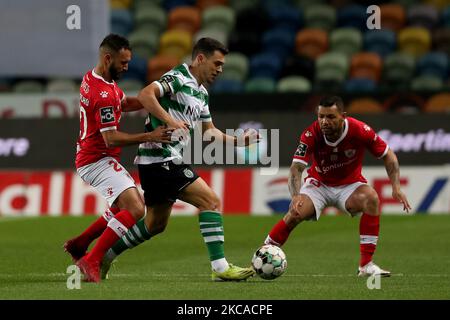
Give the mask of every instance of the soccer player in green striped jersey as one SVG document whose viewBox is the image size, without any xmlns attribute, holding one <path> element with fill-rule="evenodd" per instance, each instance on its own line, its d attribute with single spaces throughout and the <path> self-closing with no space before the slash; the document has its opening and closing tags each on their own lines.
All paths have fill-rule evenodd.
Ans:
<svg viewBox="0 0 450 320">
<path fill-rule="evenodd" d="M 179 136 L 185 137 L 170 144 L 154 143 L 143 143 L 139 145 L 135 162 L 138 166 L 141 183 L 147 208 L 147 215 L 133 227 L 108 251 L 102 263 L 102 276 L 106 277 L 111 263 L 115 257 L 127 249 L 135 247 L 159 233 L 163 232 L 167 224 L 174 203 L 178 198 L 199 208 L 199 227 L 208 251 L 212 269 L 212 281 L 235 281 L 244 280 L 254 275 L 252 267 L 243 268 L 232 265 L 225 259 L 223 219 L 219 210 L 221 206 L 219 198 L 203 179 L 199 177 L 189 165 L 182 163 L 182 150 L 189 142 L 189 134 Z M 227 135 L 214 126 L 208 104 L 208 93 L 203 84 L 211 85 L 222 70 L 228 50 L 222 43 L 210 38 L 202 38 L 195 44 L 192 54 L 192 63 L 179 65 L 143 89 L 138 95 L 138 99 L 149 113 L 144 127 L 150 132 L 162 124 L 179 132 L 190 133 L 200 122 L 203 130 L 226 143 L 238 144 L 238 139 L 234 136 Z M 258 141 L 258 133 L 250 131 L 244 134 L 243 144 L 247 145 Z"/>
</svg>

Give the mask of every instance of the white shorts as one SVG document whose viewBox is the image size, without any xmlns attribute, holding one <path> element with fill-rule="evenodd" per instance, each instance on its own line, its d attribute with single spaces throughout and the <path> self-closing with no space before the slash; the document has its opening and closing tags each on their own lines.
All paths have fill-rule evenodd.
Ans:
<svg viewBox="0 0 450 320">
<path fill-rule="evenodd" d="M 111 207 L 119 195 L 128 188 L 137 187 L 134 180 L 124 167 L 122 167 L 113 157 L 105 157 L 94 163 L 86 165 L 77 169 L 77 171 L 83 181 L 95 188 L 99 192 L 100 192 L 107 201 L 109 206 Z"/>
<path fill-rule="evenodd" d="M 333 206 L 344 212 L 345 212 L 351 215 L 356 215 L 347 211 L 345 207 L 345 203 L 350 196 L 358 187 L 362 185 L 366 185 L 366 183 L 356 182 L 351 184 L 333 187 L 325 185 L 317 180 L 313 178 L 307 178 L 305 182 L 302 186 L 300 190 L 300 194 L 304 194 L 308 196 L 312 201 L 314 205 L 315 209 L 315 220 L 319 220 L 322 210 L 329 206 Z"/>
</svg>

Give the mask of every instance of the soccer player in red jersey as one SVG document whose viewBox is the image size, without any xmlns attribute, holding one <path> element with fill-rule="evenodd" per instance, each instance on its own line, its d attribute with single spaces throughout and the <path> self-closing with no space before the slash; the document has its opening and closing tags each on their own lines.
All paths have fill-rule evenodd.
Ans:
<svg viewBox="0 0 450 320">
<path fill-rule="evenodd" d="M 358 272 L 358 276 L 369 276 L 373 275 L 390 276 L 390 272 L 382 269 L 372 262 L 372 257 L 376 248 L 379 232 L 379 222 L 380 216 L 378 195 L 361 174 L 364 152 L 367 148 L 375 157 L 382 159 L 392 185 L 392 196 L 403 204 L 403 208 L 407 213 L 411 208 L 406 196 L 401 190 L 399 179 L 399 165 L 396 155 L 382 139 L 366 124 L 346 115 L 341 97 L 334 96 L 324 98 L 320 101 L 317 111 L 318 119 L 302 133 L 298 147 L 294 155 L 289 176 L 289 188 L 292 198 L 288 213 L 272 228 L 264 243 L 282 246 L 286 241 L 291 231 L 301 222 L 305 220 L 318 220 L 323 209 L 327 206 L 334 206 L 353 216 L 362 213 L 359 230 L 360 234 L 360 260 Z M 307 176 L 302 184 L 302 173 L 310 162 Z"/>
<path fill-rule="evenodd" d="M 95 68 L 84 75 L 80 89 L 80 130 L 78 139 L 75 165 L 78 173 L 83 180 L 98 190 L 106 199 L 110 207 L 103 216 L 98 219 L 80 235 L 66 242 L 63 247 L 72 257 L 85 275 L 87 281 L 100 282 L 99 266 L 104 254 L 112 245 L 126 233 L 128 229 L 144 216 L 145 210 L 144 203 L 133 179 L 119 161 L 122 146 L 138 144 L 145 142 L 170 142 L 171 129 L 160 127 L 151 132 L 131 134 L 120 131 L 120 125 L 121 113 L 139 110 L 143 108 L 136 97 L 127 97 L 115 82 L 128 68 L 128 64 L 132 55 L 128 40 L 118 35 L 110 34 L 101 42 L 99 50 L 99 61 Z M 90 253 L 86 254 L 87 249 L 91 242 L 100 237 Z"/>
</svg>

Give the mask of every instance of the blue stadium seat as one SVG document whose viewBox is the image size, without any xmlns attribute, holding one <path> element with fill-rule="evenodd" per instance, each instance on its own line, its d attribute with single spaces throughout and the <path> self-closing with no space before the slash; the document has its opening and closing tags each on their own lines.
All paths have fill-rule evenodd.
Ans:
<svg viewBox="0 0 450 320">
<path fill-rule="evenodd" d="M 278 77 L 282 67 L 282 63 L 281 59 L 278 55 L 271 53 L 260 53 L 255 55 L 250 58 L 250 72 L 249 74 L 251 78 L 262 77 L 270 78 L 274 79 L 278 79 Z"/>
<path fill-rule="evenodd" d="M 338 9 L 337 14 L 337 27 L 351 27 L 356 28 L 360 30 L 367 30 L 366 22 L 368 16 L 366 12 L 366 7 L 361 5 L 353 4 Z"/>
<path fill-rule="evenodd" d="M 438 24 L 439 20 L 439 13 L 436 7 L 431 5 L 421 4 L 417 4 L 419 5 L 414 5 L 410 7 L 407 11 L 407 16 L 408 24 L 411 26 L 423 27 L 428 29 L 432 29 Z"/>
<path fill-rule="evenodd" d="M 344 84 L 344 91 L 348 93 L 369 93 L 373 92 L 377 89 L 377 85 L 375 81 L 371 79 L 361 78 L 354 78 L 347 80 Z"/>
<path fill-rule="evenodd" d="M 397 44 L 396 33 L 388 29 L 380 30 L 369 30 L 364 33 L 364 45 L 365 51 L 369 51 L 374 52 L 378 54 L 383 58 L 390 54 L 396 50 Z"/>
<path fill-rule="evenodd" d="M 110 17 L 111 31 L 113 33 L 115 33 L 126 37 L 133 28 L 133 19 L 132 15 L 130 11 L 126 9 L 113 9 L 112 8 Z"/>
<path fill-rule="evenodd" d="M 215 81 L 211 87 L 211 92 L 218 93 L 239 93 L 244 91 L 244 85 L 241 81 L 229 79 L 220 79 L 220 78 Z"/>
<path fill-rule="evenodd" d="M 265 32 L 262 37 L 262 52 L 270 52 L 280 56 L 283 60 L 289 55 L 293 52 L 294 45 L 295 41 L 295 33 L 285 29 L 275 28 L 277 29 L 271 29 Z"/>
<path fill-rule="evenodd" d="M 426 54 L 419 59 L 416 65 L 417 74 L 422 76 L 425 75 L 431 75 L 436 76 L 443 80 L 447 79 L 449 72 L 449 58 L 444 52 L 431 52 Z"/>
<path fill-rule="evenodd" d="M 261 51 L 261 34 L 259 33 L 248 31 L 244 32 L 232 32 L 228 40 L 229 48 L 230 51 L 240 52 L 248 56 L 251 56 Z"/>
<path fill-rule="evenodd" d="M 286 5 L 275 5 L 277 6 L 272 6 L 267 9 L 268 14 L 270 23 L 272 28 L 281 29 L 285 29 L 291 32 L 297 32 L 299 28 L 303 25 L 302 20 L 303 16 L 301 11 L 297 8 L 292 6 Z"/>
<path fill-rule="evenodd" d="M 145 83 L 147 74 L 147 59 L 141 57 L 137 55 L 133 55 L 133 57 L 129 63 L 127 72 L 125 72 L 122 78 L 125 79 L 134 79 Z"/>
</svg>

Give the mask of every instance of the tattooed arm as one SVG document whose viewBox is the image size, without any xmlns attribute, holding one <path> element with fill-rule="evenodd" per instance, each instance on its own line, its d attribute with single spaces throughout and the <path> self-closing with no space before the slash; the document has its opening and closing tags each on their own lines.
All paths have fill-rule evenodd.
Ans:
<svg viewBox="0 0 450 320">
<path fill-rule="evenodd" d="M 291 196 L 293 198 L 297 195 L 299 195 L 301 184 L 301 179 L 303 171 L 306 167 L 303 163 L 297 162 L 293 162 L 290 168 L 289 176 L 288 181 L 288 185 Z"/>
<path fill-rule="evenodd" d="M 403 210 L 407 212 L 412 209 L 405 194 L 401 191 L 400 182 L 399 165 L 398 160 L 394 152 L 390 148 L 384 158 L 383 158 L 386 171 L 389 178 L 391 182 L 392 188 L 392 194 L 393 198 L 397 200 L 403 204 Z"/>
</svg>

